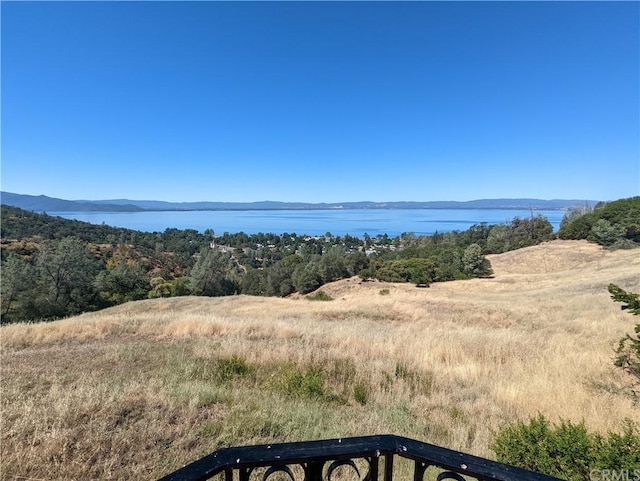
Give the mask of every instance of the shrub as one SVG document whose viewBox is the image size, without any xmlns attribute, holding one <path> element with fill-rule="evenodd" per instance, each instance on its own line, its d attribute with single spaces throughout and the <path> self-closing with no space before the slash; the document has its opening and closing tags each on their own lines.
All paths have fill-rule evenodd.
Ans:
<svg viewBox="0 0 640 481">
<path fill-rule="evenodd" d="M 354 398 L 359 404 L 364 405 L 367 403 L 369 392 L 368 394 L 368 389 L 367 385 L 362 382 L 358 382 L 354 387 Z"/>
<path fill-rule="evenodd" d="M 323 291 L 319 291 L 314 294 L 313 294 L 306 296 L 306 299 L 313 301 L 330 301 L 334 298 L 327 294 Z"/>
<path fill-rule="evenodd" d="M 221 382 L 234 380 L 234 379 L 246 377 L 255 372 L 255 367 L 250 365 L 242 357 L 234 356 L 215 359 L 195 358 L 191 360 L 183 365 L 184 373 L 187 378 L 193 380 Z"/>
<path fill-rule="evenodd" d="M 310 367 L 304 371 L 295 369 L 288 373 L 285 379 L 285 391 L 288 395 L 313 398 L 321 398 L 326 395 L 325 388 L 325 379 L 324 374 L 320 368 L 314 367 Z"/>
<path fill-rule="evenodd" d="M 345 399 L 337 394 L 327 385 L 326 372 L 320 365 L 310 365 L 303 369 L 294 365 L 290 365 L 285 368 L 283 375 L 282 386 L 284 393 L 292 397 L 312 399 L 328 402 L 337 402 L 341 404 L 346 403 Z"/>
<path fill-rule="evenodd" d="M 358 272 L 358 276 L 363 280 L 365 281 L 376 277 L 376 269 L 373 267 L 367 267 L 363 269 L 362 269 Z"/>
<path fill-rule="evenodd" d="M 215 368 L 216 375 L 219 379 L 224 381 L 246 376 L 252 372 L 253 368 L 243 359 L 235 355 L 230 357 L 218 359 Z"/>
<path fill-rule="evenodd" d="M 608 433 L 606 437 L 587 431 L 584 423 L 574 424 L 568 421 L 561 421 L 560 426 L 552 426 L 541 414 L 536 418 L 532 418 L 527 425 L 521 421 L 505 428 L 497 436 L 492 446 L 498 461 L 572 481 L 589 481 L 594 470 L 634 470 L 640 468 L 640 432 L 637 425 L 628 420 L 623 434 Z"/>
</svg>

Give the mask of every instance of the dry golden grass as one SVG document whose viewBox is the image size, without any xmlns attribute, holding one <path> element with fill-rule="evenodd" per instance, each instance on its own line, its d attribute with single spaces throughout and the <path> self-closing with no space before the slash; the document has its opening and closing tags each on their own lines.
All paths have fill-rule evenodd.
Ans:
<svg viewBox="0 0 640 481">
<path fill-rule="evenodd" d="M 2 479 L 154 479 L 221 446 L 394 432 L 490 458 L 492 435 L 507 423 L 542 413 L 551 420 L 585 421 L 592 431 L 620 431 L 623 418 L 640 419 L 639 408 L 631 395 L 631 379 L 612 365 L 613 347 L 626 332 L 631 332 L 635 320 L 610 300 L 606 287 L 611 281 L 630 291 L 640 292 L 640 256 L 637 250 L 608 252 L 585 242 L 554 241 L 546 244 L 491 257 L 495 278 L 434 284 L 426 290 L 403 284 L 361 283 L 354 277 L 321 288 L 336 300 L 316 303 L 297 296 L 289 299 L 245 297 L 160 299 L 137 302 L 52 323 L 8 326 L 0 328 L 2 351 Z M 315 372 L 321 372 L 322 393 L 304 387 Z"/>
</svg>

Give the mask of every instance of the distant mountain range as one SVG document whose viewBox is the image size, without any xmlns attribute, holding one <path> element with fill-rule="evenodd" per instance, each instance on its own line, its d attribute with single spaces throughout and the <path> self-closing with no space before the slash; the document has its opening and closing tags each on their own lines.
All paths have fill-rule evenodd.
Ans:
<svg viewBox="0 0 640 481">
<path fill-rule="evenodd" d="M 104 212 L 180 211 L 207 210 L 309 210 L 332 209 L 522 209 L 545 210 L 560 210 L 576 206 L 595 205 L 598 201 L 590 200 L 574 200 L 508 199 L 485 199 L 469 201 L 441 201 L 419 202 L 408 201 L 386 202 L 373 202 L 369 201 L 336 203 L 311 203 L 266 201 L 245 203 L 239 202 L 187 202 L 179 203 L 149 200 L 141 200 L 118 199 L 93 201 L 85 200 L 66 200 L 48 197 L 43 195 L 37 196 L 0 192 L 0 203 L 36 212 L 81 212 L 85 211 Z"/>
</svg>

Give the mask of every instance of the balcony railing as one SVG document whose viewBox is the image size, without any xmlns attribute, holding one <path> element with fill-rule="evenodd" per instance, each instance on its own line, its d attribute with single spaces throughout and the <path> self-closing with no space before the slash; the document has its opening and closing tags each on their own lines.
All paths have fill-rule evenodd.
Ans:
<svg viewBox="0 0 640 481">
<path fill-rule="evenodd" d="M 218 475 L 226 481 L 393 481 L 395 476 L 406 481 L 423 481 L 427 479 L 464 481 L 469 479 L 507 481 L 550 481 L 559 479 L 486 459 L 406 438 L 392 435 L 377 435 L 329 440 L 224 448 L 214 452 L 164 477 L 161 481 L 204 481 Z M 405 466 L 405 470 L 397 469 L 402 462 Z"/>
</svg>

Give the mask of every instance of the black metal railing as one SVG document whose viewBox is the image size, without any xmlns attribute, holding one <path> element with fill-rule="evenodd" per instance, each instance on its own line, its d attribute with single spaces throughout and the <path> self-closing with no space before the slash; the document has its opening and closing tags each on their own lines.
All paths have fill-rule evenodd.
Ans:
<svg viewBox="0 0 640 481">
<path fill-rule="evenodd" d="M 422 442 L 394 435 L 377 435 L 329 440 L 224 448 L 214 452 L 164 477 L 160 481 L 198 481 L 210 479 L 217 475 L 227 481 L 394 481 L 394 476 L 411 481 L 423 481 L 427 479 L 464 481 L 468 479 L 507 481 L 552 481 L 556 478 Z M 394 467 L 398 462 L 409 463 L 409 474 L 399 475 Z"/>
</svg>

